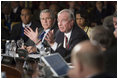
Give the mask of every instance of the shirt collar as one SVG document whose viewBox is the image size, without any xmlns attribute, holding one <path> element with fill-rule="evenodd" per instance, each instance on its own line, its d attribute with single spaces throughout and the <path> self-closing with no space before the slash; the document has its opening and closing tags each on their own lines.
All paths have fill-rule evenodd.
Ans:
<svg viewBox="0 0 118 79">
<path fill-rule="evenodd" d="M 48 29 L 44 31 L 46 32 L 46 33 L 50 31 L 50 29 Z"/>
<path fill-rule="evenodd" d="M 70 32 L 66 33 L 63 34 L 66 36 L 69 40 L 72 32 L 72 31 L 71 29 Z"/>
<path fill-rule="evenodd" d="M 30 22 L 31 23 L 27 24 L 22 23 L 22 25 L 24 28 L 29 26 L 30 27 L 32 23 Z"/>
</svg>

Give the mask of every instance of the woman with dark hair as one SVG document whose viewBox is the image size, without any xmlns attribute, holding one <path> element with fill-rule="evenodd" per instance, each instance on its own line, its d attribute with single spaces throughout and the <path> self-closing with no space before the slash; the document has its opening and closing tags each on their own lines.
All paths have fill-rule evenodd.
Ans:
<svg viewBox="0 0 118 79">
<path fill-rule="evenodd" d="M 78 26 L 86 32 L 88 36 L 89 36 L 89 35 L 91 28 L 90 29 L 89 24 L 86 12 L 82 11 L 77 11 L 76 14 L 76 22 Z"/>
</svg>

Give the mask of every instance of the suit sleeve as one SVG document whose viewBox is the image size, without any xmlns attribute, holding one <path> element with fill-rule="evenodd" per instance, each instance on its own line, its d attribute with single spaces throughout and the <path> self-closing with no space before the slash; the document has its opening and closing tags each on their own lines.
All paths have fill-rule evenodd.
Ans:
<svg viewBox="0 0 118 79">
<path fill-rule="evenodd" d="M 17 25 L 15 25 L 15 27 L 14 25 L 10 35 L 10 40 L 17 40 L 17 38 L 18 36 L 19 38 L 18 33 L 20 29 L 19 30 Z"/>
</svg>

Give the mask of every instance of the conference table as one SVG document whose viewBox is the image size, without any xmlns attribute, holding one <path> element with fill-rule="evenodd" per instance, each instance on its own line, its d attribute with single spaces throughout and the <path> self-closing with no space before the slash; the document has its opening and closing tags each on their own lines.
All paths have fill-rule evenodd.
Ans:
<svg viewBox="0 0 118 79">
<path fill-rule="evenodd" d="M 3 78 L 5 77 L 6 78 L 57 78 L 50 70 L 50 68 L 45 64 L 44 63 L 40 58 L 41 58 L 39 54 L 29 54 L 28 56 L 24 58 L 25 57 L 12 57 L 4 55 L 1 55 L 1 72 L 4 73 L 0 76 Z M 71 68 L 72 64 L 71 63 L 67 64 L 69 63 L 66 64 Z M 67 79 L 67 76 L 63 76 L 66 77 Z M 62 76 L 61 78 L 63 78 Z M 51 57 L 52 59 L 52 56 Z"/>
<path fill-rule="evenodd" d="M 12 59 L 12 63 L 6 63 L 2 62 L 1 65 L 1 72 L 5 72 L 5 77 L 8 78 L 30 78 L 43 77 L 42 74 L 43 74 L 41 70 L 40 69 L 46 64 L 40 63 L 38 62 L 41 60 L 37 59 L 30 58 L 24 59 L 26 58 L 21 58 L 17 57 L 19 58 L 15 58 L 15 62 L 14 64 Z"/>
</svg>

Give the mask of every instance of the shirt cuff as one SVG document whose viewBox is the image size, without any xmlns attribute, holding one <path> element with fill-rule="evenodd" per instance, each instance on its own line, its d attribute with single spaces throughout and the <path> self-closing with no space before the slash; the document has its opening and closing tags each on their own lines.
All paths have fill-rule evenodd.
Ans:
<svg viewBox="0 0 118 79">
<path fill-rule="evenodd" d="M 57 45 L 59 45 L 55 42 L 51 47 L 54 51 L 57 49 Z"/>
<path fill-rule="evenodd" d="M 41 42 L 37 44 L 36 46 L 39 50 L 42 46 L 42 43 Z"/>
</svg>

